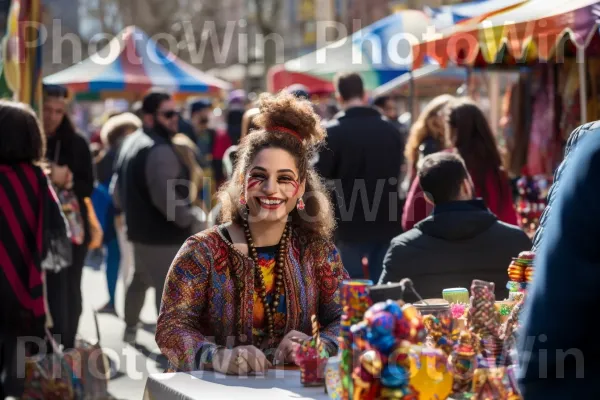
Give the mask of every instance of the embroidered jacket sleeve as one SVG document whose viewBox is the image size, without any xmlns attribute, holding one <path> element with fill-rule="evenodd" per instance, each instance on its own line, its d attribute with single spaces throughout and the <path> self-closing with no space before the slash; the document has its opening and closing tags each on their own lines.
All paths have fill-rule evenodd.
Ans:
<svg viewBox="0 0 600 400">
<path fill-rule="evenodd" d="M 196 369 L 205 362 L 209 362 L 213 353 L 217 346 L 201 333 L 202 314 L 208 305 L 207 296 L 209 292 L 208 284 L 211 267 L 206 254 L 207 249 L 204 243 L 195 237 L 191 237 L 184 244 L 176 256 L 167 275 L 162 301 L 161 310 L 157 323 L 156 341 L 161 351 L 168 359 L 172 367 L 180 371 L 188 371 Z"/>
<path fill-rule="evenodd" d="M 340 300 L 340 290 L 342 282 L 350 277 L 343 266 L 339 252 L 332 242 L 322 248 L 321 260 L 317 266 L 317 279 L 319 287 L 319 324 L 323 327 L 320 332 L 320 336 L 326 344 L 328 352 L 332 356 L 336 354 L 338 350 L 338 341 L 342 312 L 342 308 Z"/>
</svg>

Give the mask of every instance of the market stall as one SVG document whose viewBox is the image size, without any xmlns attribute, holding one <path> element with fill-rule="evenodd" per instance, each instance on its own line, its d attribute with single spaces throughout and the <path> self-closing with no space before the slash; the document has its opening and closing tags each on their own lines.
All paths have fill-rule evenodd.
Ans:
<svg viewBox="0 0 600 400">
<path fill-rule="evenodd" d="M 442 291 L 439 299 L 421 299 L 409 278 L 395 284 L 373 286 L 371 281 L 355 280 L 343 282 L 340 294 L 343 310 L 339 340 L 340 351 L 332 358 L 320 348 L 317 318 L 313 316 L 313 337 L 298 348 L 295 358 L 300 370 L 282 368 L 251 376 L 228 376 L 210 371 L 153 375 L 148 379 L 144 399 L 209 399 L 242 397 L 246 399 L 304 399 L 359 400 L 378 399 L 431 400 L 436 399 L 521 400 L 515 377 L 517 357 L 515 345 L 519 327 L 518 318 L 525 300 L 527 285 L 532 281 L 534 272 L 534 253 L 522 252 L 507 267 L 507 286 L 509 297 L 496 300 L 495 284 L 474 279 L 470 288 L 449 288 Z M 411 304 L 403 300 L 409 290 L 420 300 Z"/>
<path fill-rule="evenodd" d="M 174 93 L 216 95 L 221 91 L 232 89 L 230 84 L 203 72 L 186 63 L 167 50 L 161 47 L 137 27 L 131 26 L 126 28 L 110 41 L 108 45 L 95 54 L 80 63 L 45 78 L 43 83 L 66 86 L 72 93 L 93 93 L 105 98 L 115 97 L 137 100 L 150 88 L 159 87 Z"/>
</svg>

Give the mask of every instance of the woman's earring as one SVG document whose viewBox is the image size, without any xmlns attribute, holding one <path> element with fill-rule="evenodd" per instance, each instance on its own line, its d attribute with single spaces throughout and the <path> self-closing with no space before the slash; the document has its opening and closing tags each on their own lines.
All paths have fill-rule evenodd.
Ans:
<svg viewBox="0 0 600 400">
<path fill-rule="evenodd" d="M 297 206 L 298 210 L 302 211 L 303 210 L 305 209 L 305 204 L 302 198 L 299 198 L 297 202 Z"/>
<path fill-rule="evenodd" d="M 240 198 L 239 201 L 240 205 L 244 206 L 247 205 L 247 202 L 244 194 L 242 193 Z"/>
</svg>

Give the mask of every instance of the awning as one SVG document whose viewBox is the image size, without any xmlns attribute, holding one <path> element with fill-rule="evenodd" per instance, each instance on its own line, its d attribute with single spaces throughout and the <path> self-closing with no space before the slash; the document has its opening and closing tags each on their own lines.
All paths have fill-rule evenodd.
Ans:
<svg viewBox="0 0 600 400">
<path fill-rule="evenodd" d="M 45 78 L 43 83 L 67 86 L 72 92 L 143 92 L 153 87 L 159 87 L 173 92 L 184 93 L 205 93 L 231 89 L 231 84 L 203 72 L 184 62 L 149 38 L 146 33 L 136 27 L 130 26 L 117 35 L 107 46 L 89 58 L 71 67 Z"/>
<path fill-rule="evenodd" d="M 587 47 L 597 30 L 597 16 L 600 11 L 600 2 L 596 0 L 530 0 L 507 11 L 495 14 L 487 18 L 472 29 L 460 30 L 440 39 L 421 43 L 413 47 L 414 63 L 416 68 L 431 58 L 446 67 L 450 62 L 457 65 L 484 66 L 492 64 L 510 64 L 533 63 L 539 61 L 546 61 L 565 54 L 567 42 L 578 48 Z"/>
<path fill-rule="evenodd" d="M 309 75 L 330 82 L 339 71 L 361 73 L 367 91 L 373 89 L 407 72 L 412 70 L 411 45 L 421 40 L 426 31 L 430 20 L 424 12 L 415 10 L 404 10 L 388 16 L 346 37 L 315 51 L 285 63 L 283 68 L 285 71 Z"/>
<path fill-rule="evenodd" d="M 430 18 L 437 32 L 446 33 L 450 33 L 457 28 L 464 28 L 468 26 L 472 27 L 486 18 L 499 12 L 509 10 L 529 0 L 476 0 L 471 2 L 443 6 L 436 8 L 424 7 L 426 13 Z"/>
<path fill-rule="evenodd" d="M 468 73 L 465 68 L 460 67 L 448 68 L 444 69 L 437 65 L 426 65 L 414 71 L 410 74 L 405 74 L 373 90 L 372 96 L 378 96 L 393 93 L 406 93 L 412 79 L 415 85 L 417 92 L 422 95 L 433 93 L 436 95 L 450 91 L 454 91 L 467 80 Z"/>
</svg>

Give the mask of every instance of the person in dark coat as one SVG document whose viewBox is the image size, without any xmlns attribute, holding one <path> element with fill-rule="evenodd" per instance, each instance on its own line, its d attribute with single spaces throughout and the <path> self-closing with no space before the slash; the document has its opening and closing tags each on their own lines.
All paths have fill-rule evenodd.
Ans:
<svg viewBox="0 0 600 400">
<path fill-rule="evenodd" d="M 317 171 L 335 187 L 335 193 L 333 197 L 338 227 L 336 233 L 336 244 L 340 252 L 344 265 L 352 278 L 364 278 L 362 260 L 364 256 L 368 259 L 369 278 L 375 282 L 379 279 L 383 258 L 392 238 L 401 233 L 401 212 L 402 208 L 398 192 L 399 186 L 399 178 L 404 159 L 403 155 L 404 143 L 394 126 L 387 122 L 377 110 L 368 106 L 362 79 L 357 73 L 339 75 L 336 80 L 338 100 L 344 110 L 326 125 L 327 132 L 326 147 L 320 152 L 316 167 Z"/>
<path fill-rule="evenodd" d="M 473 279 L 479 279 L 495 283 L 496 299 L 502 299 L 507 295 L 506 284 L 508 280 L 507 270 L 512 258 L 531 247 L 531 243 L 526 234 L 517 227 L 500 222 L 496 216 L 489 211 L 482 200 L 474 198 L 474 187 L 463 160 L 458 154 L 440 152 L 425 157 L 418 173 L 419 181 L 427 200 L 434 204 L 434 210 L 432 215 L 419 223 L 411 230 L 393 239 L 384 261 L 384 270 L 379 283 L 398 282 L 404 278 L 410 278 L 419 294 L 425 298 L 440 298 L 444 288 L 460 287 L 469 288 Z"/>
<path fill-rule="evenodd" d="M 565 157 L 554 173 L 553 184 L 548 193 L 547 205 L 540 218 L 540 222 L 533 239 L 533 245 L 532 249 L 535 253 L 540 246 L 544 233 L 544 229 L 551 210 L 553 206 L 556 195 L 563 172 L 571 159 L 571 155 L 585 136 L 587 136 L 590 132 L 594 132 L 600 127 L 600 123 L 598 121 L 582 125 L 575 129 L 568 138 L 565 148 Z"/>
<path fill-rule="evenodd" d="M 597 331 L 594 319 L 600 299 L 600 248 L 597 241 L 600 236 L 600 189 L 600 121 L 578 129 L 578 136 L 585 131 L 590 133 L 580 137 L 561 169 L 560 182 L 553 190 L 553 204 L 545 222 L 544 233 L 536 254 L 534 276 L 521 318 L 522 325 L 518 346 L 520 369 L 519 384 L 524 398 L 529 400 L 574 398 L 597 399 L 600 394 L 597 378 L 600 370 L 598 361 L 600 352 L 597 342 Z"/>
<path fill-rule="evenodd" d="M 54 324 L 53 333 L 60 336 L 62 343 L 67 350 L 73 348 L 82 310 L 82 300 L 81 285 L 82 273 L 91 237 L 91 232 L 88 217 L 88 210 L 84 199 L 91 197 L 95 182 L 93 169 L 92 158 L 87 138 L 76 130 L 67 112 L 67 103 L 68 93 L 65 88 L 58 86 L 46 86 L 44 90 L 43 115 L 43 125 L 47 140 L 46 158 L 52 164 L 51 179 L 53 184 L 58 188 L 63 188 L 71 186 L 77 200 L 83 222 L 84 238 L 81 244 L 73 244 L 72 265 L 56 274 L 48 274 L 47 278 L 48 286 L 48 301 Z"/>
</svg>

